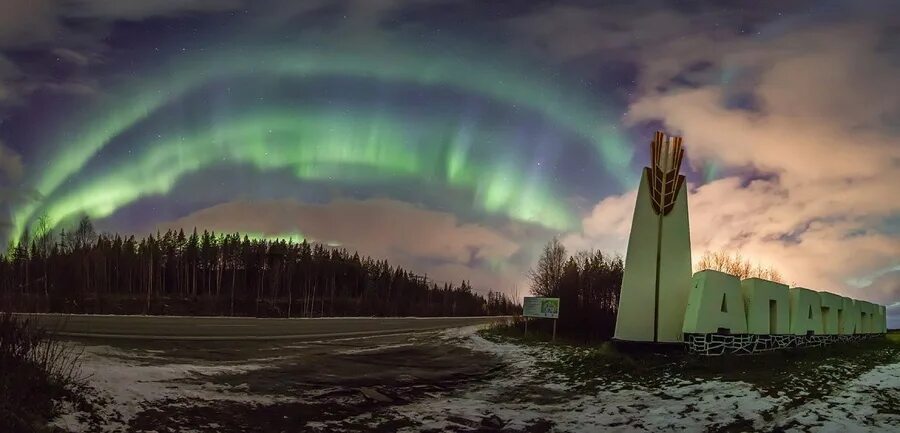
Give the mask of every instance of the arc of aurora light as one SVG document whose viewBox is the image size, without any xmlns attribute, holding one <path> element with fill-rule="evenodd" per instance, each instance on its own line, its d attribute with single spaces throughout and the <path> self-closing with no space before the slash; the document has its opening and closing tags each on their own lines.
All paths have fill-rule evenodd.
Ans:
<svg viewBox="0 0 900 433">
<path fill-rule="evenodd" d="M 597 124 L 607 116 L 601 110 L 583 100 L 579 95 L 567 96 L 561 87 L 549 81 L 530 79 L 520 74 L 487 64 L 424 53 L 395 50 L 389 53 L 369 51 L 339 54 L 310 51 L 299 55 L 292 49 L 252 49 L 231 57 L 206 56 L 175 66 L 174 71 L 154 85 L 139 85 L 141 91 L 136 95 L 104 99 L 106 112 L 101 123 L 91 123 L 72 140 L 68 136 L 59 140 L 70 143 L 61 149 L 36 182 L 36 191 L 45 196 L 51 195 L 62 182 L 80 169 L 104 146 L 117 136 L 164 105 L 181 97 L 191 89 L 213 79 L 262 72 L 304 77 L 333 74 L 430 85 L 443 85 L 481 94 L 506 103 L 531 108 L 559 124 L 587 138 L 597 147 L 603 160 L 613 175 L 627 182 L 630 175 L 627 169 L 632 152 L 613 125 Z M 28 203 L 13 210 L 12 239 L 18 239 L 39 205 Z"/>
<path fill-rule="evenodd" d="M 368 127 L 349 129 L 339 127 L 352 123 L 342 116 L 300 112 L 289 114 L 269 112 L 247 116 L 184 138 L 171 139 L 145 147 L 145 151 L 129 164 L 121 166 L 103 176 L 98 177 L 51 201 L 43 208 L 52 227 L 68 217 L 83 212 L 96 219 L 108 216 L 121 207 L 143 196 L 168 193 L 183 176 L 225 159 L 233 163 L 245 163 L 262 170 L 289 169 L 298 179 L 319 180 L 333 177 L 364 180 L 368 177 L 413 178 L 423 181 L 438 173 L 449 186 L 473 191 L 476 207 L 490 213 L 504 213 L 511 218 L 559 229 L 569 228 L 574 221 L 553 193 L 540 182 L 520 178 L 512 167 L 481 167 L 458 151 L 459 143 L 450 143 L 450 152 L 435 146 L 413 152 L 410 133 L 404 132 L 402 121 L 384 116 L 369 122 Z M 441 173 L 430 172 L 435 167 L 442 167 Z M 358 118 L 352 118 L 358 124 L 362 124 Z"/>
</svg>

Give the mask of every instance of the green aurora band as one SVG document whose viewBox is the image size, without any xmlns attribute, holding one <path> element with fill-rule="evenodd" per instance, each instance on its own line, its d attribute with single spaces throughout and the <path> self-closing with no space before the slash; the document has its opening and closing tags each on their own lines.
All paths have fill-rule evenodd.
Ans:
<svg viewBox="0 0 900 433">
<path fill-rule="evenodd" d="M 311 112 L 256 113 L 198 133 L 143 146 L 144 151 L 129 161 L 64 193 L 39 210 L 47 216 L 50 226 L 55 226 L 67 218 L 84 213 L 93 218 L 104 218 L 125 205 L 144 196 L 169 193 L 182 177 L 215 163 L 246 164 L 262 171 L 288 170 L 299 180 L 325 180 L 339 177 L 344 180 L 403 179 L 434 183 L 473 192 L 475 208 L 556 229 L 565 229 L 572 226 L 574 219 L 545 183 L 520 177 L 514 165 L 485 166 L 467 157 L 465 141 L 473 138 L 460 135 L 443 146 L 416 149 L 417 133 L 407 131 L 402 121 L 382 114 L 367 121 L 357 116 Z M 441 126 L 424 124 L 420 128 L 433 131 Z"/>
<path fill-rule="evenodd" d="M 54 222 L 80 210 L 97 217 L 107 215 L 143 195 L 165 193 L 182 173 L 199 170 L 213 161 L 196 160 L 184 162 L 184 167 L 162 171 L 160 175 L 137 178 L 126 186 L 80 187 L 77 194 L 63 196 L 57 204 L 55 192 L 63 183 L 69 183 L 102 148 L 168 104 L 178 101 L 191 91 L 214 80 L 259 74 L 301 78 L 341 76 L 422 86 L 442 86 L 484 96 L 508 105 L 532 110 L 594 144 L 608 172 L 627 183 L 630 179 L 628 167 L 632 151 L 615 126 L 615 119 L 595 103 L 585 100 L 582 92 L 567 90 L 553 80 L 533 72 L 526 76 L 518 72 L 521 68 L 502 67 L 497 56 L 479 56 L 477 62 L 468 61 L 466 56 L 436 55 L 428 51 L 400 50 L 393 48 L 388 52 L 373 50 L 350 52 L 267 47 L 237 50 L 225 55 L 206 54 L 175 62 L 152 75 L 153 79 L 125 83 L 99 99 L 96 110 L 86 110 L 84 119 L 76 119 L 51 149 L 50 162 L 34 181 L 34 189 L 49 202 L 30 202 L 13 209 L 10 239 L 17 240 L 42 207 Z M 483 209 L 557 228 L 567 227 L 572 218 L 559 209 L 537 211 L 548 206 L 533 197 L 542 189 L 534 185 L 519 186 L 503 179 L 516 179 L 511 163 L 484 171 L 495 179 L 475 183 L 471 169 L 461 156 L 464 150 L 456 149 L 447 160 L 447 182 L 452 186 L 471 186 L 478 190 Z M 309 157 L 308 150 L 301 152 L 305 156 L 292 159 L 299 178 L 314 178 L 322 173 L 345 178 L 351 174 L 319 166 L 324 161 L 341 165 L 354 165 L 354 161 L 337 161 L 336 154 L 356 155 L 355 142 L 338 142 L 324 134 L 319 138 L 339 147 L 323 160 Z M 422 168 L 414 166 L 417 156 L 386 156 L 378 162 L 368 161 L 367 166 L 385 173 L 412 175 Z M 278 150 L 260 148 L 264 142 L 245 139 L 256 146 L 253 152 L 234 149 L 219 149 L 227 154 L 232 151 L 236 160 L 247 162 L 263 169 L 271 168 L 253 153 Z M 201 135 L 180 146 L 202 146 L 208 138 Z M 111 174 L 103 178 L 109 180 L 121 178 Z M 533 196 L 515 198 L 524 192 Z M 200 155 L 199 149 L 186 152 Z M 242 133 L 255 128 L 245 126 Z M 310 149 L 305 141 L 303 149 Z"/>
</svg>

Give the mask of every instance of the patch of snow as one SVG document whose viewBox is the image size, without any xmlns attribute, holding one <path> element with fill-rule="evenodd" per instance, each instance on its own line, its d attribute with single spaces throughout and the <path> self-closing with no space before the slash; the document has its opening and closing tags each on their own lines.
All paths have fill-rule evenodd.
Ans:
<svg viewBox="0 0 900 433">
<path fill-rule="evenodd" d="M 286 349 L 303 349 L 311 347 L 311 345 L 303 344 L 290 344 L 288 345 L 281 345 L 264 348 L 260 350 L 269 351 L 274 351 Z"/>
<path fill-rule="evenodd" d="M 63 401 L 59 409 L 60 415 L 49 424 L 52 426 L 62 428 L 68 431 L 80 432 L 86 430 L 79 419 L 79 415 L 83 415 L 83 413 L 78 411 L 70 401 Z"/>
<path fill-rule="evenodd" d="M 557 431 L 631 431 L 642 429 L 651 431 L 696 429 L 698 425 L 708 425 L 713 421 L 721 426 L 743 419 L 750 420 L 755 426 L 763 423 L 761 412 L 771 409 L 781 402 L 763 396 L 744 383 L 709 381 L 690 386 L 665 388 L 660 390 L 669 397 L 661 397 L 657 391 L 641 389 L 613 391 L 601 391 L 588 396 L 563 395 L 551 402 L 516 401 L 507 398 L 508 388 L 501 384 L 494 383 L 479 389 L 428 400 L 397 408 L 397 413 L 422 425 L 405 430 L 414 431 L 421 429 L 448 429 L 454 425 L 451 417 L 471 420 L 474 424 L 491 415 L 498 415 L 509 429 L 524 429 L 540 420 L 552 421 Z"/>
<path fill-rule="evenodd" d="M 505 428 L 523 430 L 541 420 L 553 422 L 555 431 L 625 431 L 694 430 L 699 425 L 726 424 L 746 420 L 755 426 L 764 423 L 761 413 L 789 400 L 783 397 L 774 398 L 764 396 L 747 383 L 739 382 L 671 380 L 672 385 L 652 389 L 634 385 L 614 382 L 590 394 L 572 390 L 583 384 L 570 382 L 565 376 L 537 368 L 538 362 L 555 359 L 559 352 L 552 346 L 531 346 L 489 341 L 476 334 L 470 334 L 460 344 L 473 350 L 490 353 L 501 358 L 506 366 L 502 373 L 488 382 L 458 392 L 436 396 L 392 409 L 397 416 L 415 421 L 419 425 L 401 430 L 411 432 L 423 429 L 448 430 L 465 421 L 470 427 L 478 425 L 486 418 L 496 414 L 504 423 Z M 450 332 L 449 338 L 459 336 Z"/>
<path fill-rule="evenodd" d="M 135 351 L 124 351 L 107 346 L 85 346 L 82 358 L 82 371 L 88 377 L 90 384 L 101 396 L 110 400 L 110 404 L 101 409 L 101 415 L 109 421 L 104 431 L 116 431 L 124 428 L 135 415 L 154 402 L 167 399 L 186 399 L 190 401 L 207 401 L 220 400 L 270 404 L 281 401 L 296 401 L 297 398 L 247 394 L 240 386 L 232 387 L 204 381 L 193 383 L 181 379 L 196 380 L 223 374 L 243 373 L 268 367 L 264 364 L 256 363 L 210 365 L 179 363 L 159 363 L 156 355 L 141 356 Z M 84 431 L 89 427 L 79 420 L 87 414 L 74 411 L 72 405 L 64 405 L 58 418 L 52 421 L 51 425 L 73 431 Z M 147 359 L 153 359 L 153 363 L 148 363 Z"/>
<path fill-rule="evenodd" d="M 737 429 L 840 432 L 867 432 L 900 431 L 900 407 L 895 407 L 900 399 L 900 363 L 879 366 L 850 381 L 831 394 L 794 408 L 789 405 L 795 398 L 811 394 L 802 390 L 791 393 L 780 391 L 773 396 L 763 394 L 751 384 L 743 382 L 699 379 L 685 380 L 661 371 L 656 386 L 610 381 L 585 394 L 581 383 L 540 367 L 544 362 L 556 360 L 563 352 L 550 345 L 531 346 L 490 341 L 478 335 L 471 328 L 446 331 L 443 336 L 462 346 L 497 356 L 504 362 L 505 368 L 488 382 L 450 393 L 431 394 L 425 399 L 391 409 L 396 416 L 413 420 L 419 424 L 401 430 L 411 432 L 423 429 L 448 430 L 477 426 L 490 416 L 499 416 L 507 429 L 526 430 L 538 422 L 551 422 L 554 431 L 577 432 L 600 431 L 695 431 L 700 427 L 717 429 L 734 423 Z M 821 375 L 838 377 L 850 373 L 852 365 L 820 365 Z M 808 382 L 798 378 L 794 386 L 809 386 Z"/>
<path fill-rule="evenodd" d="M 394 344 L 371 347 L 361 348 L 348 349 L 336 352 L 338 354 L 356 354 L 374 352 L 378 352 L 395 348 L 406 347 L 415 345 L 413 343 L 403 343 L 399 344 Z"/>
<path fill-rule="evenodd" d="M 900 407 L 889 408 L 896 413 L 884 413 L 877 410 L 887 404 L 900 402 L 900 362 L 876 367 L 845 384 L 833 393 L 795 408 L 777 418 L 775 424 L 780 426 L 799 425 L 786 431 L 806 431 L 812 429 L 823 432 L 847 432 L 900 431 L 900 416 L 895 412 L 900 411 Z"/>
<path fill-rule="evenodd" d="M 446 340 L 448 339 L 461 338 L 467 338 L 476 334 L 480 330 L 485 328 L 490 325 L 485 324 L 481 325 L 472 325 L 460 327 L 453 328 L 449 328 L 444 330 L 439 333 L 439 337 Z"/>
</svg>

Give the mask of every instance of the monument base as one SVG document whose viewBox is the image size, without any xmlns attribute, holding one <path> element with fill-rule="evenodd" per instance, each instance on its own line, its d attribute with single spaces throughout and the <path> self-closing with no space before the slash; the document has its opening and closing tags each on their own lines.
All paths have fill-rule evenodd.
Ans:
<svg viewBox="0 0 900 433">
<path fill-rule="evenodd" d="M 875 334 L 834 335 L 767 335 L 745 334 L 684 334 L 685 344 L 689 353 L 708 356 L 752 354 L 777 350 L 795 348 L 818 347 L 836 343 L 857 342 L 877 338 L 883 338 L 885 334 L 877 333 Z"/>
<path fill-rule="evenodd" d="M 651 342 L 639 341 L 621 340 L 613 338 L 611 341 L 616 350 L 626 353 L 676 353 L 685 351 L 685 347 L 684 343 L 678 342 Z"/>
</svg>

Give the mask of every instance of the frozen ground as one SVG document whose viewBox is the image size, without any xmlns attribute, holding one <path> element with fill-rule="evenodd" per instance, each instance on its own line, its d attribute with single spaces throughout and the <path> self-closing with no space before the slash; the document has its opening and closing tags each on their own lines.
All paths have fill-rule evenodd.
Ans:
<svg viewBox="0 0 900 433">
<path fill-rule="evenodd" d="M 823 432 L 900 431 L 900 362 L 876 367 L 870 371 L 849 381 L 834 392 L 817 400 L 810 401 L 802 405 L 780 414 L 777 425 L 789 426 L 796 430 L 813 430 Z"/>
<path fill-rule="evenodd" d="M 190 401 L 223 400 L 242 401 L 257 404 L 271 404 L 280 398 L 276 396 L 254 395 L 237 392 L 233 387 L 213 384 L 209 382 L 191 383 L 179 382 L 184 379 L 209 377 L 226 373 L 247 372 L 263 368 L 263 359 L 250 363 L 225 364 L 217 365 L 194 363 L 169 362 L 150 350 L 142 352 L 128 352 L 108 346 L 85 346 L 84 351 L 82 369 L 94 392 L 84 391 L 95 403 L 95 414 L 85 410 L 79 410 L 70 403 L 66 405 L 64 413 L 51 424 L 69 431 L 117 431 L 128 430 L 128 422 L 154 402 L 179 399 Z"/>
<path fill-rule="evenodd" d="M 802 356 L 795 359 L 741 358 L 711 364 L 665 358 L 625 360 L 602 347 L 586 349 L 537 343 L 523 345 L 501 337 L 480 335 L 475 328 L 462 328 L 442 332 L 253 347 L 199 347 L 195 345 L 147 347 L 85 346 L 84 369 L 91 376 L 93 410 L 69 405 L 53 425 L 69 431 L 259 431 L 552 432 L 637 431 L 900 431 L 900 349 L 878 348 L 862 352 L 867 356 L 854 358 Z"/>
<path fill-rule="evenodd" d="M 368 431 L 367 427 L 349 421 L 361 415 L 379 413 L 388 407 L 421 399 L 429 393 L 442 393 L 487 375 L 498 363 L 489 356 L 454 345 L 443 344 L 435 332 L 426 332 L 276 344 L 257 342 L 232 343 L 162 342 L 117 343 L 116 347 L 77 343 L 84 351 L 82 367 L 91 389 L 81 391 L 87 402 L 61 402 L 61 415 L 50 424 L 64 431 L 115 432 L 121 431 L 172 432 L 316 431 L 328 423 L 339 421 L 343 430 Z M 409 422 L 397 419 L 382 419 L 383 431 L 393 431 Z"/>
<path fill-rule="evenodd" d="M 613 431 L 751 431 L 900 432 L 900 359 L 893 353 L 891 363 L 877 366 L 853 378 L 854 369 L 823 364 L 806 376 L 797 375 L 792 385 L 781 389 L 773 383 L 761 386 L 738 380 L 703 377 L 663 370 L 650 373 L 656 376 L 648 380 L 625 376 L 620 380 L 613 377 L 600 377 L 596 382 L 573 378 L 558 368 L 580 355 L 590 361 L 590 350 L 564 349 L 547 345 L 530 346 L 487 340 L 477 334 L 459 341 L 464 346 L 500 356 L 506 366 L 501 374 L 489 381 L 440 397 L 427 399 L 392 409 L 402 416 L 416 420 L 418 425 L 404 431 L 451 430 L 462 424 L 473 429 L 487 425 L 502 425 L 504 429 L 520 431 L 555 431 L 578 432 Z M 753 362 L 753 358 L 741 358 L 733 362 Z"/>
</svg>

